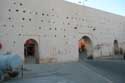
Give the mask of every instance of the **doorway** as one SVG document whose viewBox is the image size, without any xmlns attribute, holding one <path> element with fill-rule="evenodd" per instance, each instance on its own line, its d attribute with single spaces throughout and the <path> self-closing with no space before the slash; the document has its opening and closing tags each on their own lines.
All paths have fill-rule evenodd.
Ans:
<svg viewBox="0 0 125 83">
<path fill-rule="evenodd" d="M 91 39 L 87 36 L 83 36 L 79 41 L 79 59 L 82 60 L 85 58 L 92 59 L 93 59 L 92 52 L 92 43 Z"/>
<path fill-rule="evenodd" d="M 38 44 L 36 40 L 32 39 L 29 39 L 25 42 L 24 47 L 24 51 L 25 63 L 28 64 L 39 64 L 39 50 L 38 52 L 39 48 L 38 50 Z"/>
<path fill-rule="evenodd" d="M 119 47 L 118 40 L 114 40 L 114 54 L 117 55 L 118 55 L 120 51 Z"/>
</svg>

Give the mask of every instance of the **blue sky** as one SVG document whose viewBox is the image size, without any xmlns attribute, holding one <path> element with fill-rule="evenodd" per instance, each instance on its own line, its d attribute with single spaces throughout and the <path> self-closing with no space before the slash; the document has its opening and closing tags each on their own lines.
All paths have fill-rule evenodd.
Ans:
<svg viewBox="0 0 125 83">
<path fill-rule="evenodd" d="M 125 0 L 65 0 L 68 1 L 82 5 L 88 6 L 94 8 L 109 12 L 120 15 L 125 16 Z"/>
</svg>

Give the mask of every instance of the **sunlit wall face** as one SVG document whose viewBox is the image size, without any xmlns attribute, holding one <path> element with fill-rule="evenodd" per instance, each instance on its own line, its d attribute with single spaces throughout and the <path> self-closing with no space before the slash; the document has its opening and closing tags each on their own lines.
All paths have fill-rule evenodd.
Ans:
<svg viewBox="0 0 125 83">
<path fill-rule="evenodd" d="M 125 0 L 64 0 L 67 1 L 81 5 L 83 5 L 98 9 L 112 13 L 120 15 L 125 16 Z"/>
</svg>

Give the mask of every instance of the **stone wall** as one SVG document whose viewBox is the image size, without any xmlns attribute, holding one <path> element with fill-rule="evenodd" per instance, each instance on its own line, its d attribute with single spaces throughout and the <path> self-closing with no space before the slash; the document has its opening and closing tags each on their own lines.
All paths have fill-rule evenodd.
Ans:
<svg viewBox="0 0 125 83">
<path fill-rule="evenodd" d="M 109 55 L 113 54 L 113 44 L 114 40 L 118 40 L 119 44 L 121 48 L 125 49 L 125 39 L 124 35 L 125 35 L 124 31 L 125 21 L 124 17 L 115 15 L 105 12 L 90 8 L 84 6 L 80 6 L 72 3 L 66 2 L 62 0 L 1 0 L 0 3 L 0 43 L 1 41 L 3 47 L 2 48 L 0 52 L 3 53 L 7 51 L 9 51 L 17 53 L 24 59 L 24 43 L 29 39 L 33 39 L 37 41 L 39 48 L 40 63 L 55 62 L 61 62 L 78 61 L 79 57 L 78 48 L 78 42 L 80 38 L 84 36 L 88 36 L 92 41 L 93 47 L 93 56 L 95 57 Z"/>
</svg>

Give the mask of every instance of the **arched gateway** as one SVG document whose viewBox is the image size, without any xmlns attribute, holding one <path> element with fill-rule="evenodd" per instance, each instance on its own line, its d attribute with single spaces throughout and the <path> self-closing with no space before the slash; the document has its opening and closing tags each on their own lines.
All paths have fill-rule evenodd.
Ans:
<svg viewBox="0 0 125 83">
<path fill-rule="evenodd" d="M 27 39 L 24 45 L 24 51 L 25 63 L 28 64 L 39 64 L 39 57 L 38 44 L 36 40 L 32 39 L 28 39 L 28 41 Z"/>
<path fill-rule="evenodd" d="M 92 51 L 93 51 L 92 47 L 92 43 L 91 39 L 87 36 L 83 36 L 79 41 L 79 59 L 84 59 L 86 56 L 88 59 L 92 59 L 93 58 Z"/>
</svg>

